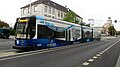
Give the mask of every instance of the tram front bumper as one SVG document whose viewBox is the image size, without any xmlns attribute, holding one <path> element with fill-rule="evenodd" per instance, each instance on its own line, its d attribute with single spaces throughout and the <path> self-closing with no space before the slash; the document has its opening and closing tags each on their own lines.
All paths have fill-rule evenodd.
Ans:
<svg viewBox="0 0 120 67">
<path fill-rule="evenodd" d="M 29 46 L 15 46 L 14 44 L 13 49 L 25 50 L 31 49 L 33 47 Z"/>
</svg>

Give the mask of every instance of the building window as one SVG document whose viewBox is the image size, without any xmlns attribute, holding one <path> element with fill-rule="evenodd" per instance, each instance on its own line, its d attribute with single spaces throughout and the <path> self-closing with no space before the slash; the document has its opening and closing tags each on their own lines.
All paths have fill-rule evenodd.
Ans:
<svg viewBox="0 0 120 67">
<path fill-rule="evenodd" d="M 60 17 L 60 11 L 58 11 L 58 17 Z"/>
<path fill-rule="evenodd" d="M 61 18 L 63 18 L 63 13 L 61 13 Z"/>
<path fill-rule="evenodd" d="M 28 8 L 28 13 L 30 13 L 30 8 Z"/>
<path fill-rule="evenodd" d="M 45 14 L 43 15 L 47 17 L 47 15 Z"/>
<path fill-rule="evenodd" d="M 49 15 L 47 16 L 51 18 L 51 16 Z"/>
<path fill-rule="evenodd" d="M 53 15 L 52 18 L 55 18 Z"/>
<path fill-rule="evenodd" d="M 51 14 L 51 7 L 49 7 L 49 14 Z"/>
<path fill-rule="evenodd" d="M 34 12 L 37 12 L 37 6 L 34 6 Z"/>
<path fill-rule="evenodd" d="M 26 9 L 23 9 L 23 14 L 26 14 Z"/>
<path fill-rule="evenodd" d="M 55 8 L 53 8 L 52 13 L 54 16 L 55 12 Z"/>
<path fill-rule="evenodd" d="M 44 10 L 47 14 L 47 6 L 46 7 L 45 5 Z"/>
</svg>

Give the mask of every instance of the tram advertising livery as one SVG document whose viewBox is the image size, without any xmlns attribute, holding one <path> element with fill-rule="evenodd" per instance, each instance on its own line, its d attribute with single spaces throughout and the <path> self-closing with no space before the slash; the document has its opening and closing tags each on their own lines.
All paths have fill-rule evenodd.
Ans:
<svg viewBox="0 0 120 67">
<path fill-rule="evenodd" d="M 16 49 L 34 49 L 38 48 L 36 49 L 43 48 L 50 48 L 57 47 L 61 46 L 74 44 L 84 42 L 89 42 L 100 39 L 100 33 L 96 30 L 92 28 L 84 26 L 83 26 L 76 24 L 64 21 L 58 20 L 51 18 L 40 16 L 29 16 L 31 17 L 27 17 L 17 18 L 15 26 L 16 32 L 15 39 L 16 37 L 15 44 L 14 46 L 13 44 L 13 48 Z"/>
</svg>

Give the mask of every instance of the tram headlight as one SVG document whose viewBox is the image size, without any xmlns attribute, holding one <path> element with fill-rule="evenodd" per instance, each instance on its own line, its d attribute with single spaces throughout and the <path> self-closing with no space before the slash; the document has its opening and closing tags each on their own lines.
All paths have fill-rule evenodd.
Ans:
<svg viewBox="0 0 120 67">
<path fill-rule="evenodd" d="M 19 40 L 17 40 L 16 43 L 19 44 Z"/>
</svg>

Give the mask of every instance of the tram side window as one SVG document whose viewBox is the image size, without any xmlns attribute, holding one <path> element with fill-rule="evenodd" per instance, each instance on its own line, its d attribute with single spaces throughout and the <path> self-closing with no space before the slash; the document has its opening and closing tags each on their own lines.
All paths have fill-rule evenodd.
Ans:
<svg viewBox="0 0 120 67">
<path fill-rule="evenodd" d="M 57 32 L 56 30 L 54 37 L 57 38 L 65 38 L 65 31 L 63 32 Z"/>
<path fill-rule="evenodd" d="M 40 38 L 52 38 L 54 34 L 53 32 L 54 31 L 50 29 L 46 26 L 42 25 L 38 25 L 38 33 L 37 37 Z"/>
<path fill-rule="evenodd" d="M 72 32 L 72 36 L 74 40 L 75 40 L 80 37 L 80 30 L 76 29 L 73 29 Z"/>
<path fill-rule="evenodd" d="M 91 32 L 90 31 L 86 31 L 85 33 L 85 37 L 87 37 L 91 38 Z"/>
</svg>

